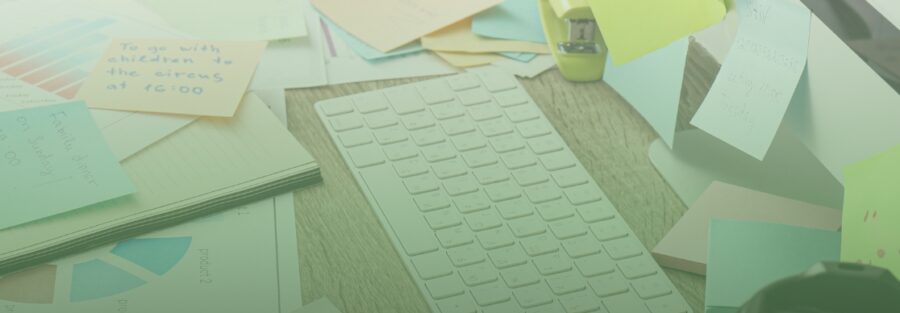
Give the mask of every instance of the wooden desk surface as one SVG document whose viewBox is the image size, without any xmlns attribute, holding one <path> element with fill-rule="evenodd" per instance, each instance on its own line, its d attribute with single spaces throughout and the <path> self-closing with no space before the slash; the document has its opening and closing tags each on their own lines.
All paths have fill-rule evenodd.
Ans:
<svg viewBox="0 0 900 313">
<path fill-rule="evenodd" d="M 304 303 L 309 303 L 325 295 L 345 313 L 384 312 L 410 313 L 429 312 L 427 304 L 405 269 L 399 256 L 330 139 L 313 109 L 313 103 L 321 100 L 399 85 L 426 79 L 422 78 L 377 82 L 370 82 L 288 91 L 289 129 L 320 163 L 324 183 L 295 192 Z M 558 70 L 554 69 L 535 78 L 521 80 L 528 91 L 647 248 L 653 248 L 687 209 L 649 161 L 647 149 L 657 135 L 632 107 L 605 83 L 572 83 L 563 79 Z M 695 42 L 691 47 L 682 95 L 678 129 L 684 129 L 705 95 L 718 70 L 718 64 Z M 668 275 L 697 313 L 703 312 L 704 292 L 704 277 L 676 270 L 666 269 Z"/>
</svg>

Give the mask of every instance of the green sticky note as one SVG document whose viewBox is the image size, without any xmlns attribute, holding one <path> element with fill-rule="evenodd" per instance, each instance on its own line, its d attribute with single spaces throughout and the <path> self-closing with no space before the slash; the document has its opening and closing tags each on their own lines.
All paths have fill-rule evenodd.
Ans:
<svg viewBox="0 0 900 313">
<path fill-rule="evenodd" d="M 734 312 L 759 290 L 776 281 L 804 272 L 817 263 L 824 261 L 838 261 L 840 252 L 840 232 L 752 221 L 721 220 L 715 219 L 710 222 L 709 249 L 706 288 L 706 304 L 707 312 Z"/>
<path fill-rule="evenodd" d="M 383 52 L 370 46 L 346 31 L 322 15 L 321 19 L 327 25 L 326 29 L 343 41 L 343 43 L 359 56 L 368 61 L 377 61 L 399 56 L 416 53 L 424 51 L 422 45 L 417 41 L 387 52 Z"/>
<path fill-rule="evenodd" d="M 842 247 L 841 260 L 847 262 L 858 262 L 887 268 L 896 276 L 900 276 L 900 145 L 864 161 L 856 163 L 845 168 L 845 198 L 842 222 Z"/>
<path fill-rule="evenodd" d="M 472 32 L 482 36 L 500 39 L 527 41 L 541 43 L 546 43 L 538 9 L 538 2 L 534 0 L 505 0 L 503 3 L 474 16 L 472 23 Z"/>
<path fill-rule="evenodd" d="M 135 189 L 104 140 L 85 103 L 81 101 L 0 113 L 0 198 L 3 204 L 0 208 L 0 229 L 5 229 L 133 193 Z"/>
<path fill-rule="evenodd" d="M 608 59 L 604 76 L 604 80 L 635 108 L 654 129 L 668 146 L 672 147 L 674 143 L 676 125 L 686 62 L 689 45 L 689 41 L 685 38 L 626 64 L 615 65 Z"/>
<path fill-rule="evenodd" d="M 631 61 L 653 51 L 669 45 L 673 42 L 721 21 L 725 17 L 726 7 L 722 0 L 626 0 L 586 0 L 594 15 L 614 63 L 621 64 Z"/>
</svg>

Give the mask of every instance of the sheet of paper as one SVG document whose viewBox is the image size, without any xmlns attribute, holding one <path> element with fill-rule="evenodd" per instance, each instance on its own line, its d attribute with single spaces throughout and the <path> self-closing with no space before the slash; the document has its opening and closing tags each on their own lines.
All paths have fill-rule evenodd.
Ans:
<svg viewBox="0 0 900 313">
<path fill-rule="evenodd" d="M 734 4 L 734 0 L 726 0 L 726 5 L 728 9 L 723 21 L 710 27 L 695 33 L 691 36 L 708 51 L 719 64 L 723 64 L 733 44 L 736 37 L 739 26 L 740 18 Z"/>
<path fill-rule="evenodd" d="M 529 0 L 504 0 L 502 4 L 478 14 L 473 17 L 472 30 L 475 33 L 482 36 L 501 39 L 527 41 L 541 43 L 546 43 L 546 41 L 541 22 L 537 2 Z"/>
<path fill-rule="evenodd" d="M 900 125 L 897 118 L 900 114 L 900 95 L 864 62 L 819 19 L 813 15 L 811 26 L 810 47 L 807 69 L 794 95 L 784 122 L 839 181 L 843 181 L 842 171 L 846 166 L 863 160 L 877 153 L 882 152 L 900 143 Z"/>
<path fill-rule="evenodd" d="M 532 60 L 539 55 L 537 54 L 532 53 L 516 52 L 499 52 L 498 54 L 508 58 L 522 62 L 528 62 Z"/>
<path fill-rule="evenodd" d="M 172 27 L 197 38 L 208 40 L 275 40 L 293 38 L 306 36 L 307 32 L 303 12 L 298 1 L 290 0 L 262 0 L 233 2 L 226 5 L 217 0 L 189 0 L 176 2 L 165 0 L 136 0 L 160 16 Z"/>
<path fill-rule="evenodd" d="M 883 267 L 893 272 L 896 277 L 900 272 L 900 214 L 900 196 L 897 192 L 897 187 L 900 183 L 900 145 L 863 161 L 848 166 L 845 170 L 845 204 L 843 210 L 842 245 L 841 260 L 847 262 L 856 262 Z"/>
<path fill-rule="evenodd" d="M 100 62 L 89 76 L 76 97 L 87 101 L 92 108 L 187 115 L 227 117 L 233 116 L 252 77 L 266 44 L 260 41 L 254 42 L 216 41 L 185 39 L 148 39 L 120 38 L 112 41 Z"/>
<path fill-rule="evenodd" d="M 364 59 L 371 61 L 375 61 L 396 56 L 420 52 L 425 50 L 418 41 L 410 43 L 399 48 L 392 50 L 389 52 L 382 52 L 372 47 L 348 33 L 323 16 L 322 19 L 328 26 L 329 31 L 333 34 L 341 38 L 346 45 Z"/>
<path fill-rule="evenodd" d="M 778 280 L 805 272 L 815 264 L 824 261 L 837 261 L 841 250 L 839 232 L 760 222 L 720 220 L 715 219 L 710 223 L 709 261 L 706 285 L 706 302 L 707 312 L 712 308 L 739 308 L 760 289 Z"/>
<path fill-rule="evenodd" d="M 707 96 L 690 123 L 760 160 L 764 158 L 775 135 L 778 130 L 805 67 L 809 37 L 810 12 L 802 3 L 794 1 L 768 0 L 737 0 L 737 10 L 741 17 L 740 28 L 735 42 Z"/>
<path fill-rule="evenodd" d="M 35 0 L 14 3 L 0 10 L 0 20 L 17 27 L 0 28 L 0 56 L 3 60 L 0 70 L 0 112 L 66 102 L 73 98 L 112 37 L 173 37 L 178 38 L 179 34 L 129 18 L 87 9 L 79 1 Z M 124 160 L 152 144 L 191 123 L 195 118 L 92 109 L 91 113 L 109 145 L 119 160 Z"/>
<path fill-rule="evenodd" d="M 492 63 L 492 66 L 502 69 L 516 76 L 526 78 L 533 78 L 550 69 L 555 67 L 556 65 L 554 58 L 550 55 L 537 55 L 533 60 L 524 63 L 522 62 L 511 60 L 501 60 Z"/>
<path fill-rule="evenodd" d="M 0 173 L 0 197 L 6 205 L 0 211 L 0 229 L 16 226 L 134 193 L 135 188 L 103 139 L 84 102 L 71 102 L 57 105 L 0 113 Z"/>
<path fill-rule="evenodd" d="M 616 65 L 608 58 L 603 80 L 612 87 L 640 113 L 669 147 L 673 147 L 676 126 L 689 44 L 689 40 L 685 38 L 677 41 L 668 46 L 650 53 L 623 65 Z"/>
<path fill-rule="evenodd" d="M 612 0 L 585 0 L 590 6 L 603 35 L 606 45 L 615 64 L 623 64 L 658 49 L 666 46 L 677 40 L 717 23 L 721 21 L 727 11 L 722 0 L 684 0 L 680 1 L 658 0 L 634 0 L 630 1 Z"/>
<path fill-rule="evenodd" d="M 318 14 L 312 7 L 308 0 L 299 0 L 304 15 L 308 35 L 303 38 L 275 41 L 269 43 L 259 63 L 251 84 L 251 89 L 284 88 L 302 88 L 328 85 L 328 78 L 325 60 L 325 50 L 321 25 Z"/>
<path fill-rule="evenodd" d="M 755 221 L 790 225 L 837 231 L 841 226 L 841 210 L 819 206 L 720 182 L 714 182 L 691 206 L 678 222 L 652 250 L 652 254 L 661 265 L 691 272 L 705 276 L 709 237 L 709 224 L 712 219 L 721 219 Z"/>
<path fill-rule="evenodd" d="M 550 52 L 547 44 L 512 40 L 494 39 L 479 36 L 472 32 L 471 27 L 472 23 L 472 19 L 466 19 L 450 26 L 422 37 L 421 40 L 422 45 L 429 50 L 447 52 L 476 53 L 501 52 L 525 52 L 546 54 Z"/>
<path fill-rule="evenodd" d="M 900 2 L 893 0 L 869 0 L 867 1 L 898 28 L 900 28 Z"/>
<path fill-rule="evenodd" d="M 320 299 L 313 302 L 292 313 L 342 313 L 335 306 L 328 298 L 324 297 Z"/>
<path fill-rule="evenodd" d="M 328 83 L 333 85 L 346 83 L 415 77 L 441 75 L 457 73 L 457 69 L 445 62 L 439 57 L 431 53 L 422 53 L 402 55 L 376 62 L 369 62 L 358 55 L 338 36 L 333 35 L 327 24 L 321 21 L 325 62 L 328 75 Z"/>
<path fill-rule="evenodd" d="M 495 53 L 465 53 L 451 52 L 435 51 L 433 52 L 449 64 L 456 67 L 461 68 L 471 67 L 485 65 L 504 60 L 504 57 Z"/>
<path fill-rule="evenodd" d="M 843 188 L 803 145 L 791 136 L 790 132 L 782 130 L 773 143 L 769 157 L 764 161 L 757 160 L 707 134 L 700 130 L 695 129 L 676 133 L 676 147 L 672 151 L 660 140 L 653 142 L 649 149 L 650 160 L 659 172 L 688 207 L 716 180 L 771 194 L 832 208 L 841 208 L 843 201 Z"/>
<path fill-rule="evenodd" d="M 257 90 L 253 91 L 273 112 L 283 123 L 286 127 L 287 125 L 286 93 L 284 89 L 265 89 L 263 90 Z"/>
<path fill-rule="evenodd" d="M 445 1 L 421 0 L 387 0 L 381 1 L 359 0 L 311 0 L 312 4 L 325 16 L 339 25 L 345 30 L 369 45 L 383 52 L 387 52 L 408 44 L 427 34 L 431 33 L 499 4 L 503 0 L 467 0 Z"/>
</svg>

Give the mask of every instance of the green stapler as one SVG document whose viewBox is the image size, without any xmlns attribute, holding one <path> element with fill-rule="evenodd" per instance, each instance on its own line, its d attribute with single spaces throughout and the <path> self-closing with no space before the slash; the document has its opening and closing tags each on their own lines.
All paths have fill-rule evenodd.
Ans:
<svg viewBox="0 0 900 313">
<path fill-rule="evenodd" d="M 602 78 L 607 56 L 607 50 L 590 7 L 585 0 L 538 0 L 541 19 L 544 31 L 553 56 L 563 76 L 567 79 L 573 81 L 594 81 Z"/>
</svg>

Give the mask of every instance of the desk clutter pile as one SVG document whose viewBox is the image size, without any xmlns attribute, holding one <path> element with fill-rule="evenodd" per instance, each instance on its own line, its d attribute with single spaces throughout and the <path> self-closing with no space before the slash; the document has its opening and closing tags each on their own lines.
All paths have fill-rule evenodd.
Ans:
<svg viewBox="0 0 900 313">
<path fill-rule="evenodd" d="M 322 181 L 317 162 L 288 130 L 286 90 L 399 78 L 443 76 L 432 80 L 315 103 L 322 121 L 432 310 L 440 313 L 540 312 L 695 313 L 658 265 L 706 276 L 706 311 L 734 312 L 761 288 L 824 261 L 857 262 L 900 272 L 900 193 L 900 96 L 897 91 L 896 57 L 882 52 L 891 40 L 849 40 L 818 12 L 822 4 L 771 0 L 539 0 L 272 0 L 238 1 L 188 0 L 0 0 L 0 73 L 0 313 L 97 312 L 337 312 L 326 298 L 302 308 L 293 190 Z M 555 68 L 558 45 L 545 37 L 546 12 L 583 8 L 604 45 L 603 81 L 617 91 L 660 136 L 649 148 L 649 158 L 689 210 L 652 250 L 643 246 L 518 81 Z M 688 129 L 676 131 L 691 41 L 706 49 L 722 66 Z M 899 35 L 900 7 L 888 0 L 870 0 L 859 5 L 885 22 L 879 32 Z"/>
</svg>

